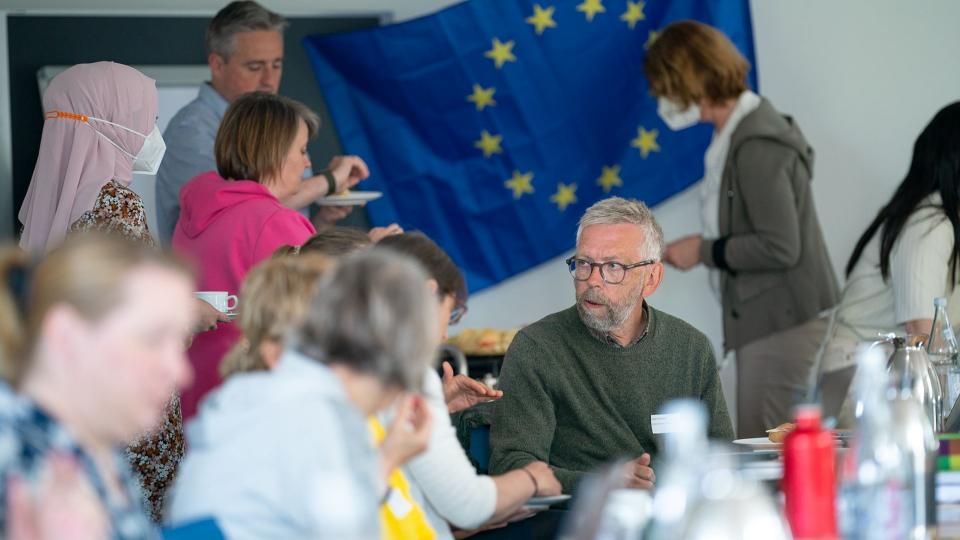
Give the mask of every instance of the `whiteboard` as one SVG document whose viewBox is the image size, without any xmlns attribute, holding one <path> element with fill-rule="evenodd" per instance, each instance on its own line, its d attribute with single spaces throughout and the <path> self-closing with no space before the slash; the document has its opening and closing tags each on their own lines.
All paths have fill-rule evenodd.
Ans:
<svg viewBox="0 0 960 540">
<path fill-rule="evenodd" d="M 155 80 L 158 93 L 158 124 L 160 131 L 164 132 L 171 118 L 184 106 L 196 98 L 199 88 L 209 77 L 209 66 L 203 65 L 152 66 L 148 65 L 132 66 Z M 129 187 L 142 198 L 147 216 L 148 226 L 155 237 L 157 229 L 155 194 L 155 175 L 135 174 Z M 45 66 L 37 71 L 37 83 L 41 96 L 52 79 L 70 66 Z"/>
<path fill-rule="evenodd" d="M 160 131 L 164 132 L 171 118 L 184 106 L 197 97 L 201 82 L 200 84 L 185 86 L 158 86 L 158 124 Z M 135 174 L 129 187 L 141 197 L 147 214 L 148 226 L 156 238 L 158 232 L 155 193 L 155 175 Z"/>
</svg>

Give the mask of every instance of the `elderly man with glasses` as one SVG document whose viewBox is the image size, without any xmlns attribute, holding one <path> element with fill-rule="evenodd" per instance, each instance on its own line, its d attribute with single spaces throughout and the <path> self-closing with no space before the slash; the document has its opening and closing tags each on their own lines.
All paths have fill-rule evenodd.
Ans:
<svg viewBox="0 0 960 540">
<path fill-rule="evenodd" d="M 691 397 L 702 401 L 709 412 L 709 437 L 730 440 L 734 435 L 722 393 L 712 346 L 703 334 L 685 322 L 649 306 L 645 300 L 662 282 L 663 233 L 645 203 L 615 197 L 600 201 L 588 209 L 579 223 L 575 255 L 566 261 L 575 285 L 576 306 L 548 316 L 520 331 L 506 355 L 499 384 L 504 393 L 493 417 L 491 437 L 491 472 L 503 472 L 536 461 L 545 461 L 553 468 L 566 493 L 572 493 L 581 477 L 609 460 L 632 456 L 628 486 L 651 490 L 656 482 L 655 466 L 659 442 L 654 434 L 673 430 L 669 418 L 653 418 L 662 405 L 673 398 Z"/>
</svg>

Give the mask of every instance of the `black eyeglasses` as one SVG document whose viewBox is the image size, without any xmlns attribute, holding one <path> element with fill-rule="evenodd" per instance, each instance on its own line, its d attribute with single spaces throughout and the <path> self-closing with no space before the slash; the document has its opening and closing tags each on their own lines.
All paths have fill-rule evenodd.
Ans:
<svg viewBox="0 0 960 540">
<path fill-rule="evenodd" d="M 454 325 L 458 323 L 468 310 L 466 305 L 462 304 L 457 304 L 451 311 L 449 321 L 449 325 Z"/>
<path fill-rule="evenodd" d="M 649 259 L 632 264 L 625 264 L 614 261 L 610 261 L 598 263 L 579 258 L 571 257 L 565 261 L 569 268 L 571 274 L 575 280 L 582 281 L 588 280 L 592 274 L 595 267 L 599 267 L 600 275 L 604 282 L 614 285 L 622 283 L 628 270 L 656 263 L 657 259 Z"/>
</svg>

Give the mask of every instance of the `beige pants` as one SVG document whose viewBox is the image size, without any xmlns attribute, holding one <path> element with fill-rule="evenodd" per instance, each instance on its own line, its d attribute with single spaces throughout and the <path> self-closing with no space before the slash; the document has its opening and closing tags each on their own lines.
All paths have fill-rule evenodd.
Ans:
<svg viewBox="0 0 960 540">
<path fill-rule="evenodd" d="M 820 318 L 791 329 L 767 336 L 744 346 L 736 350 L 737 378 L 737 430 L 739 438 L 766 437 L 765 431 L 793 418 L 793 408 L 805 399 L 808 388 L 810 371 L 827 328 L 828 320 Z"/>
</svg>

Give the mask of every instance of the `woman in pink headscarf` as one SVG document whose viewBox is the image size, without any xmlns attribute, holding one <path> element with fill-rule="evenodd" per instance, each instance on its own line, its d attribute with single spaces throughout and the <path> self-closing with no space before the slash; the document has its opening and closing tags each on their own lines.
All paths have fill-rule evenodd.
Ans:
<svg viewBox="0 0 960 540">
<path fill-rule="evenodd" d="M 45 120 L 38 159 L 19 218 L 24 225 L 20 245 L 33 254 L 44 254 L 63 240 L 69 230 L 96 229 L 117 232 L 136 240 L 154 244 L 147 227 L 143 204 L 139 196 L 128 188 L 134 172 L 155 173 L 166 148 L 157 128 L 157 94 L 154 81 L 131 67 L 110 62 L 75 65 L 53 79 L 43 96 Z"/>
<path fill-rule="evenodd" d="M 19 217 L 24 226 L 20 243 L 25 250 L 37 256 L 44 255 L 64 240 L 69 233 L 96 230 L 155 246 L 156 242 L 148 230 L 142 199 L 128 187 L 134 173 L 155 174 L 166 148 L 157 126 L 157 93 L 154 81 L 132 67 L 110 62 L 74 65 L 53 79 L 43 96 L 45 120 L 37 163 Z M 141 480 L 148 512 L 159 522 L 165 492 L 174 477 L 183 452 L 182 426 L 179 397 L 173 396 L 163 422 L 156 431 L 132 444 L 127 455 Z"/>
</svg>

